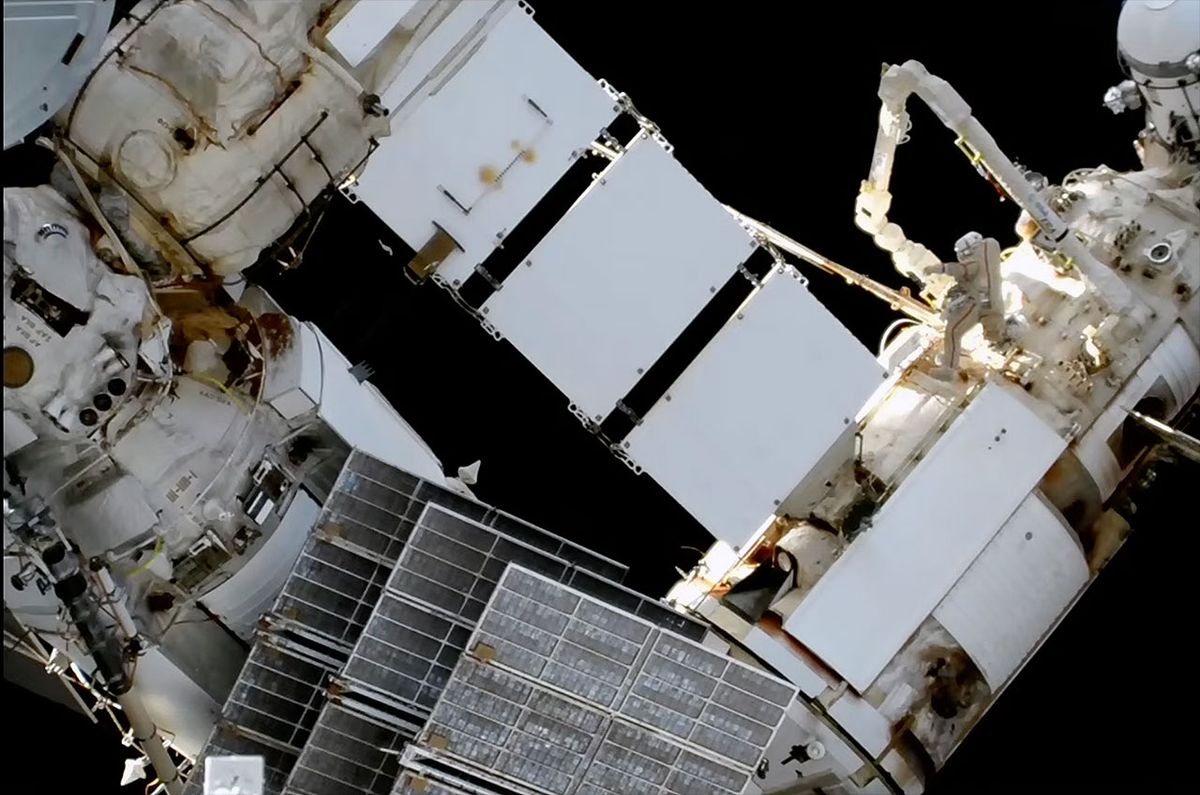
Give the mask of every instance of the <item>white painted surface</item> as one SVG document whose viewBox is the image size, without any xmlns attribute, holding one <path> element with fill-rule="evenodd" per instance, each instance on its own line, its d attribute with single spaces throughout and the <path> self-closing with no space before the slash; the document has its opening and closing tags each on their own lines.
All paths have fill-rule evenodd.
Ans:
<svg viewBox="0 0 1200 795">
<path fill-rule="evenodd" d="M 810 698 L 818 697 L 829 685 L 819 673 L 797 654 L 759 627 L 755 626 L 739 642 L 790 681 L 798 686 L 803 693 Z"/>
<path fill-rule="evenodd" d="M 17 412 L 5 409 L 3 413 L 3 455 L 7 456 L 29 445 L 37 439 L 37 435 Z"/>
<path fill-rule="evenodd" d="M 202 597 L 204 605 L 214 613 L 243 638 L 251 639 L 256 621 L 269 608 L 281 589 L 320 512 L 320 507 L 306 492 L 298 491 L 275 529 L 247 563 L 230 578 Z"/>
<path fill-rule="evenodd" d="M 327 40 L 346 60 L 351 66 L 358 66 L 401 20 L 410 11 L 417 5 L 418 0 L 359 0 L 328 33 Z"/>
<path fill-rule="evenodd" d="M 873 526 L 860 535 L 817 584 L 784 625 L 786 630 L 830 665 L 860 693 L 866 689 L 953 586 L 1065 448 L 1065 442 L 1031 409 L 1023 392 L 1004 383 L 988 383 L 877 513 Z"/>
<path fill-rule="evenodd" d="M 599 179 L 529 255 L 530 267 L 520 266 L 486 303 L 489 321 L 590 418 L 604 417 L 658 358 L 752 252 L 754 243 L 722 206 L 654 139 L 638 139 Z"/>
<path fill-rule="evenodd" d="M 1183 325 L 1177 324 L 1126 383 L 1116 397 L 1076 443 L 1076 454 L 1097 485 L 1101 499 L 1107 499 L 1115 490 L 1125 473 L 1109 445 L 1109 439 L 1128 418 L 1127 409 L 1131 409 L 1154 388 L 1160 378 L 1165 382 L 1174 400 L 1176 412 L 1183 407 L 1200 384 L 1200 355 Z"/>
<path fill-rule="evenodd" d="M 631 457 L 716 537 L 737 548 L 744 544 L 845 431 L 848 422 L 883 379 L 883 367 L 811 294 L 791 269 L 771 275 L 735 318 L 730 320 L 670 389 L 670 400 L 660 400 L 627 438 Z"/>
<path fill-rule="evenodd" d="M 445 481 L 441 464 L 431 450 L 412 428 L 370 384 L 358 382 L 349 372 L 351 364 L 316 327 L 306 323 L 303 327 L 306 336 L 314 337 L 320 346 L 322 379 L 319 417 L 349 445 L 384 462 L 417 476 L 438 483 Z"/>
<path fill-rule="evenodd" d="M 891 740 L 891 732 L 890 723 L 868 702 L 852 692 L 848 692 L 838 698 L 828 710 L 829 714 L 841 727 L 864 747 L 873 757 L 879 755 Z"/>
<path fill-rule="evenodd" d="M 219 716 L 221 706 L 158 649 L 151 649 L 138 658 L 134 692 L 141 697 L 148 713 L 152 716 L 156 725 L 167 732 L 175 748 L 193 759 L 199 754 Z"/>
<path fill-rule="evenodd" d="M 458 63 L 471 57 L 473 48 L 495 23 L 511 10 L 512 0 L 475 0 L 471 2 L 458 2 L 449 11 L 407 55 L 407 61 L 394 79 L 381 90 L 381 103 L 389 109 L 389 116 L 394 130 L 428 97 L 435 94 L 446 76 L 453 73 Z M 431 7 L 425 10 L 426 18 L 435 12 Z"/>
<path fill-rule="evenodd" d="M 1058 515 L 1036 491 L 1027 497 L 934 611 L 934 617 L 951 633 L 980 669 L 993 692 L 1004 684 L 1088 580 L 1088 567 L 1080 546 Z"/>
<path fill-rule="evenodd" d="M 463 53 L 451 46 L 473 33 L 493 4 L 481 1 L 460 4 L 444 22 L 437 41 L 424 43 L 385 98 L 385 103 L 418 103 L 393 118 L 391 135 L 383 139 L 354 191 L 392 229 L 413 248 L 420 249 L 441 226 L 462 248 L 443 261 L 439 274 L 451 282 L 465 280 L 564 173 L 578 151 L 584 150 L 615 115 L 613 102 L 596 82 L 522 10 L 513 4 L 482 38 L 476 37 Z M 425 64 L 436 46 L 468 58 L 431 81 L 424 79 L 439 62 Z M 410 80 L 419 77 L 407 90 L 420 96 L 398 97 Z M 445 192 L 470 212 L 461 210 Z"/>
</svg>

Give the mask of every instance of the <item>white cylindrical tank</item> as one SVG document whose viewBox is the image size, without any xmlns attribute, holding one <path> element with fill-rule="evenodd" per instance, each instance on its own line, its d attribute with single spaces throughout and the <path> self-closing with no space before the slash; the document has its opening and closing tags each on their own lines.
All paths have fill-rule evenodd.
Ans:
<svg viewBox="0 0 1200 795">
<path fill-rule="evenodd" d="M 1120 56 L 1144 97 L 1148 119 L 1161 141 L 1169 148 L 1185 144 L 1194 147 L 1200 144 L 1200 10 L 1193 0 L 1129 0 L 1121 10 L 1117 33 Z"/>
</svg>

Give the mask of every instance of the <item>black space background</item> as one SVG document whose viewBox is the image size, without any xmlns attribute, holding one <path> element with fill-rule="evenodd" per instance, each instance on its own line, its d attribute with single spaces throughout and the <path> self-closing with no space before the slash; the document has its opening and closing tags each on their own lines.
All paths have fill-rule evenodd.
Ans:
<svg viewBox="0 0 1200 795">
<path fill-rule="evenodd" d="M 1125 170 L 1137 164 L 1131 144 L 1139 119 L 1113 116 L 1099 103 L 1104 89 L 1121 79 L 1114 41 L 1119 2 L 1019 2 L 976 4 L 726 3 L 668 2 L 609 4 L 541 1 L 535 17 L 586 69 L 627 92 L 676 147 L 676 155 L 715 196 L 850 266 L 900 286 L 887 257 L 853 226 L 853 199 L 869 165 L 878 114 L 876 93 L 880 64 L 916 58 L 957 87 L 1011 157 L 1057 181 L 1070 169 L 1102 163 Z M 373 381 L 431 445 L 448 469 L 482 459 L 479 497 L 631 564 L 633 585 L 658 595 L 696 556 L 685 545 L 705 546 L 706 533 L 648 479 L 634 476 L 568 414 L 565 399 L 509 346 L 492 340 L 432 284 L 414 289 L 401 273 L 408 253 L 365 209 L 340 203 L 328 212 L 300 270 L 286 275 L 256 274 L 291 312 L 320 325 L 353 361 L 368 359 L 378 370 Z M 1185 740 L 1194 733 L 1189 631 L 1195 622 L 1191 589 L 1194 515 L 1164 511 L 1148 522 L 960 749 L 936 785 L 943 793 L 1112 792 L 1164 793 L 1187 790 Z M 900 149 L 892 216 L 910 235 L 947 257 L 957 236 L 973 229 L 1011 242 L 1015 214 L 969 166 L 931 113 L 917 106 L 911 143 Z M 135 792 L 117 788 L 123 755 L 111 728 L 94 729 L 79 718 L 6 685 L 8 791 L 80 793 Z M 875 301 L 817 272 L 809 286 L 873 350 L 891 315 Z M 19 151 L 5 154 L 6 185 L 18 165 Z"/>
</svg>

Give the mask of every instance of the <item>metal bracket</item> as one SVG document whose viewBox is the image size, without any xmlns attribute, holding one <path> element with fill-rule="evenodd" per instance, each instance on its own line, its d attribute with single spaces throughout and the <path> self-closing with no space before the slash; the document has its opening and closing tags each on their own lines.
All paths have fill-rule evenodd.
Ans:
<svg viewBox="0 0 1200 795">
<path fill-rule="evenodd" d="M 500 291 L 503 285 L 501 281 L 497 280 L 490 272 L 486 270 L 482 264 L 477 264 L 474 268 L 474 272 L 480 276 L 494 291 Z"/>
<path fill-rule="evenodd" d="M 642 417 L 635 412 L 635 411 L 622 401 L 618 400 L 615 405 L 614 408 L 624 414 L 633 422 L 635 426 L 640 426 L 642 423 Z"/>
<path fill-rule="evenodd" d="M 483 313 L 470 305 L 462 298 L 456 287 L 449 283 L 446 279 L 435 272 L 430 277 L 431 281 L 438 286 L 447 291 L 458 306 L 472 316 L 489 335 L 499 342 L 505 338 L 486 318 Z"/>
</svg>

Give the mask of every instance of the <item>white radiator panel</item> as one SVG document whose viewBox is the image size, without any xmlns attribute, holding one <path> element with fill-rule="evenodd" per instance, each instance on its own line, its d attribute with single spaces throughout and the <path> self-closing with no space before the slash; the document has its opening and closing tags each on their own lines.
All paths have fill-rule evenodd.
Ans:
<svg viewBox="0 0 1200 795">
<path fill-rule="evenodd" d="M 881 383 L 885 372 L 875 359 L 808 291 L 804 282 L 790 268 L 773 274 L 704 349 L 627 438 L 629 455 L 717 538 L 736 548 L 743 545 L 847 431 L 860 408 Z"/>
<path fill-rule="evenodd" d="M 596 81 L 546 34 L 523 7 L 478 1 L 459 3 L 417 50 L 382 100 L 393 111 L 392 134 L 381 141 L 353 192 L 411 247 L 419 250 L 441 227 L 461 248 L 445 258 L 437 273 L 451 283 L 464 281 L 566 171 L 575 158 L 616 115 L 613 101 Z"/>
<path fill-rule="evenodd" d="M 640 138 L 608 168 L 531 253 L 484 306 L 489 321 L 590 419 L 605 417 L 755 249 L 755 244 L 729 213 L 654 138 Z"/>
<path fill-rule="evenodd" d="M 1053 508 L 1036 492 L 1027 497 L 934 611 L 934 617 L 949 631 L 981 670 L 993 692 L 997 691 L 1018 668 L 1089 578 L 1088 566 L 1078 542 Z"/>
<path fill-rule="evenodd" d="M 871 527 L 863 532 L 812 589 L 785 623 L 785 630 L 829 664 L 860 693 L 866 689 L 936 607 L 1027 496 L 1065 448 L 1065 441 L 1031 409 L 1023 392 L 1006 384 L 989 383 L 930 450 L 878 512 Z"/>
</svg>

